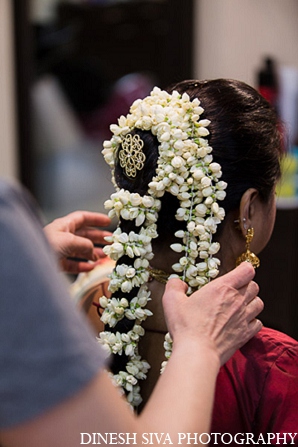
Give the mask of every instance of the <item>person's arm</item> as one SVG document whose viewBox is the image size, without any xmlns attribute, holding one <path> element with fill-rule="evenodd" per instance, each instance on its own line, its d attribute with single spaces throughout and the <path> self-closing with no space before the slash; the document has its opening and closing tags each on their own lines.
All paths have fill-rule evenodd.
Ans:
<svg viewBox="0 0 298 447">
<path fill-rule="evenodd" d="M 161 414 L 167 415 L 167 430 L 174 432 L 204 433 L 208 432 L 211 418 L 215 385 L 219 367 L 223 364 L 244 344 L 262 328 L 262 323 L 254 318 L 263 310 L 263 303 L 257 295 L 259 290 L 257 284 L 251 281 L 255 273 L 253 267 L 247 263 L 243 263 L 233 271 L 213 281 L 189 297 L 184 296 L 183 287 L 178 279 L 168 283 L 163 299 L 164 308 L 168 327 L 173 339 L 173 351 L 169 362 L 142 414 L 149 419 L 155 431 L 165 431 L 165 418 Z M 205 437 L 202 442 L 207 442 Z M 187 443 L 187 438 L 183 441 Z"/>
<path fill-rule="evenodd" d="M 106 244 L 105 237 L 111 234 L 110 232 L 101 230 L 96 227 L 101 227 L 108 226 L 111 222 L 108 216 L 100 213 L 85 211 L 75 211 L 63 217 L 58 218 L 44 227 L 45 233 L 51 245 L 58 257 L 62 270 L 69 273 L 77 273 L 90 271 L 94 268 L 95 264 L 86 261 L 97 261 L 105 256 L 101 248 L 95 246 L 94 244 Z M 78 258 L 76 261 L 70 258 Z"/>
<path fill-rule="evenodd" d="M 173 352 L 164 373 L 160 378 L 146 407 L 139 417 L 133 415 L 105 372 L 101 372 L 79 393 L 37 419 L 9 430 L 3 430 L 1 440 L 4 447 L 51 447 L 73 447 L 92 442 L 94 433 L 96 445 L 101 438 L 97 438 L 99 432 L 111 444 L 122 440 L 126 435 L 131 437 L 126 443 L 140 445 L 147 442 L 149 433 L 156 433 L 159 437 L 168 435 L 173 445 L 188 444 L 187 439 L 179 438 L 179 433 L 207 433 L 209 429 L 215 382 L 219 367 L 239 347 L 260 330 L 262 324 L 254 318 L 264 308 L 261 299 L 255 298 L 259 288 L 251 281 L 254 275 L 252 267 L 247 264 L 243 264 L 232 272 L 214 281 L 189 297 L 185 296 L 186 285 L 176 278 L 169 281 L 164 297 L 164 306 L 169 329 L 174 341 Z M 158 445 L 158 439 L 153 436 L 151 445 Z"/>
</svg>

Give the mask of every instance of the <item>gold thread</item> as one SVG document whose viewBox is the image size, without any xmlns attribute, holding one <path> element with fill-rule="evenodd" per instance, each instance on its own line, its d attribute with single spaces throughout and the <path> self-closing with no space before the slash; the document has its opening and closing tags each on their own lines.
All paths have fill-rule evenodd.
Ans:
<svg viewBox="0 0 298 447">
<path fill-rule="evenodd" d="M 149 265 L 148 269 L 150 276 L 151 280 L 154 279 L 159 282 L 163 284 L 166 284 L 170 275 L 162 270 L 153 268 L 150 266 Z"/>
<path fill-rule="evenodd" d="M 142 150 L 144 143 L 140 136 L 136 134 L 135 135 L 127 134 L 124 138 L 122 142 L 122 148 L 119 152 L 120 166 L 124 169 L 125 173 L 128 177 L 136 177 L 137 171 L 143 169 L 146 158 Z"/>
</svg>

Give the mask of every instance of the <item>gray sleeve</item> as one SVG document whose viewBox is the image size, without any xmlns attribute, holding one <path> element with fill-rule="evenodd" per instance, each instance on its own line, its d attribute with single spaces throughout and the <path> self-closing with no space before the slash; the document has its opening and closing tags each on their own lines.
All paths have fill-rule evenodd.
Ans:
<svg viewBox="0 0 298 447">
<path fill-rule="evenodd" d="M 92 379 L 105 364 L 105 355 L 84 318 L 75 307 L 69 296 L 64 278 L 57 270 L 56 261 L 43 233 L 43 229 L 25 194 L 16 188 L 0 182 L 0 428 L 7 428 L 26 421 L 46 411 L 79 391 Z"/>
</svg>

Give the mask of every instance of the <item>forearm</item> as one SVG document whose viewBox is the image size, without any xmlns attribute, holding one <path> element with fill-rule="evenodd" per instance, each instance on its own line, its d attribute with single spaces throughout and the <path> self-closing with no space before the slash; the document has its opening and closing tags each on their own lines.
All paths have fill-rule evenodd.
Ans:
<svg viewBox="0 0 298 447">
<path fill-rule="evenodd" d="M 171 358 L 157 384 L 147 404 L 140 417 L 142 422 L 150 427 L 150 432 L 165 433 L 169 433 L 172 435 L 171 439 L 175 445 L 178 433 L 205 433 L 209 431 L 210 425 L 216 379 L 220 365 L 218 356 L 211 348 L 204 346 L 200 346 L 195 339 L 192 343 L 190 342 L 174 346 Z"/>
<path fill-rule="evenodd" d="M 126 402 L 121 398 L 105 373 L 100 373 L 82 392 L 36 420 L 10 430 L 0 431 L 0 435 L 3 446 L 24 447 L 61 447 L 75 447 L 81 445 L 81 439 L 82 433 L 86 433 L 85 437 L 89 438 L 88 434 L 98 436 L 113 436 L 117 438 L 121 433 L 125 436 L 134 436 L 137 444 L 141 446 L 147 433 L 156 433 L 160 436 L 169 436 L 173 445 L 178 445 L 178 433 L 208 433 L 213 400 L 214 386 L 218 370 L 219 364 L 216 354 L 206 349 L 195 349 L 194 343 L 188 343 L 188 346 L 177 346 L 173 351 L 171 360 L 156 387 L 151 398 L 141 416 L 137 417 L 129 410 Z M 158 445 L 158 440 L 152 439 L 151 445 Z M 179 444 L 184 444 L 182 439 Z"/>
</svg>

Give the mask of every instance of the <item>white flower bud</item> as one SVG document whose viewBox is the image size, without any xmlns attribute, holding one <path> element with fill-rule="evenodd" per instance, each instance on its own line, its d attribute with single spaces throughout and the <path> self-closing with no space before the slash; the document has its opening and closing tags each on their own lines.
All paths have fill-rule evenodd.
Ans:
<svg viewBox="0 0 298 447">
<path fill-rule="evenodd" d="M 111 148 L 112 146 L 112 144 L 110 140 L 105 140 L 103 143 L 103 147 L 106 148 Z"/>
<path fill-rule="evenodd" d="M 121 217 L 125 220 L 130 220 L 130 212 L 126 209 L 122 209 L 120 213 Z"/>
<path fill-rule="evenodd" d="M 207 270 L 207 263 L 205 262 L 201 262 L 197 264 L 197 268 L 199 272 L 203 272 Z"/>
<path fill-rule="evenodd" d="M 120 316 L 124 313 L 124 311 L 123 307 L 118 307 L 120 306 L 116 307 L 115 308 L 115 313 Z"/>
<path fill-rule="evenodd" d="M 217 199 L 218 200 L 224 200 L 226 196 L 226 192 L 221 190 L 218 191 L 217 190 L 215 194 Z"/>
<path fill-rule="evenodd" d="M 219 181 L 217 184 L 217 189 L 219 190 L 223 190 L 227 188 L 227 183 L 223 181 Z"/>
<path fill-rule="evenodd" d="M 182 230 L 179 230 L 175 232 L 175 236 L 178 238 L 183 238 L 185 234 L 186 233 Z"/>
<path fill-rule="evenodd" d="M 194 265 L 190 265 L 187 270 L 186 272 L 186 276 L 188 277 L 193 276 L 197 274 L 197 269 Z"/>
<path fill-rule="evenodd" d="M 147 116 L 143 118 L 142 122 L 142 126 L 144 130 L 150 130 L 150 129 L 152 125 L 152 119 L 148 116 Z"/>
<path fill-rule="evenodd" d="M 134 277 L 136 273 L 135 268 L 131 267 L 127 269 L 126 273 L 126 277 L 128 278 L 132 278 Z"/>
<path fill-rule="evenodd" d="M 128 356 L 132 356 L 134 353 L 134 348 L 132 344 L 130 344 L 126 346 L 125 350 L 125 354 Z M 126 385 L 126 389 L 129 390 L 127 387 L 129 385 Z M 132 389 L 131 387 L 130 390 Z"/>
<path fill-rule="evenodd" d="M 142 203 L 142 199 L 140 195 L 136 193 L 132 193 L 130 197 L 130 199 L 132 206 L 138 206 Z"/>
<path fill-rule="evenodd" d="M 114 124 L 110 125 L 110 131 L 115 135 L 120 135 L 122 130 L 118 125 Z"/>
<path fill-rule="evenodd" d="M 169 173 L 173 172 L 173 166 L 170 165 L 166 165 L 165 167 L 165 171 L 167 174 L 171 174 Z"/>
<path fill-rule="evenodd" d="M 214 278 L 218 275 L 219 271 L 216 269 L 210 269 L 209 272 L 209 276 L 210 278 Z"/>
<path fill-rule="evenodd" d="M 129 245 L 126 249 L 126 254 L 131 258 L 133 258 L 135 254 L 134 253 L 134 249 L 130 246 Z"/>
<path fill-rule="evenodd" d="M 204 251 L 200 251 L 200 258 L 203 259 L 207 259 L 209 255 L 208 256 L 208 252 L 203 250 Z"/>
<path fill-rule="evenodd" d="M 177 196 L 179 192 L 179 188 L 177 184 L 173 184 L 170 188 L 170 193 L 175 196 Z"/>
<path fill-rule="evenodd" d="M 186 266 L 188 263 L 189 262 L 187 258 L 185 257 L 181 257 L 179 261 L 179 262 L 182 266 Z"/>
<path fill-rule="evenodd" d="M 176 263 L 172 265 L 172 267 L 175 272 L 182 272 L 183 270 L 183 265 L 182 267 L 180 263 Z"/>
<path fill-rule="evenodd" d="M 162 134 L 159 139 L 160 139 L 161 142 L 165 142 L 170 140 L 170 133 L 168 132 L 166 132 Z"/>
<path fill-rule="evenodd" d="M 145 215 L 142 211 L 142 213 L 139 213 L 136 219 L 136 226 L 141 226 L 145 220 Z"/>
<path fill-rule="evenodd" d="M 184 217 L 186 212 L 186 209 L 182 208 L 179 208 L 177 211 L 176 215 L 176 219 L 179 220 L 183 220 Z"/>
<path fill-rule="evenodd" d="M 208 188 L 204 188 L 202 191 L 203 196 L 206 197 L 211 196 L 211 195 L 213 192 L 212 187 L 206 187 Z"/>
<path fill-rule="evenodd" d="M 171 180 L 167 177 L 164 177 L 162 181 L 165 186 L 169 186 L 171 184 Z"/>
<path fill-rule="evenodd" d="M 99 300 L 99 302 L 102 308 L 106 308 L 108 304 L 109 300 L 104 296 L 102 296 Z"/>
<path fill-rule="evenodd" d="M 202 250 L 208 250 L 210 246 L 210 245 L 208 241 L 203 241 L 199 242 L 199 249 Z"/>
<path fill-rule="evenodd" d="M 150 196 L 144 196 L 142 199 L 142 201 L 143 205 L 147 208 L 152 208 L 154 205 L 154 198 Z"/>
<path fill-rule="evenodd" d="M 181 168 L 179 167 L 183 166 L 184 162 L 183 163 L 183 158 L 179 156 L 175 156 L 172 160 L 171 163 L 174 168 Z"/>
<path fill-rule="evenodd" d="M 216 254 L 219 250 L 220 248 L 220 244 L 217 242 L 213 242 L 210 246 L 208 252 L 212 255 Z"/>
<path fill-rule="evenodd" d="M 190 250 L 196 250 L 197 248 L 197 243 L 193 240 L 191 241 L 190 242 L 189 246 Z"/>
<path fill-rule="evenodd" d="M 121 298 L 120 302 L 121 306 L 126 307 L 129 305 L 128 300 L 125 298 Z"/>
<path fill-rule="evenodd" d="M 218 211 L 217 216 L 220 220 L 223 220 L 225 216 L 225 211 L 224 209 L 220 207 Z"/>
<path fill-rule="evenodd" d="M 106 200 L 104 203 L 104 205 L 105 209 L 109 209 L 113 208 L 113 201 L 109 199 L 110 200 Z"/>
<path fill-rule="evenodd" d="M 208 279 L 204 276 L 198 276 L 197 275 L 196 280 L 199 286 L 203 286 L 208 283 Z"/>
<path fill-rule="evenodd" d="M 194 231 L 195 227 L 196 227 L 195 222 L 192 221 L 188 223 L 187 226 L 188 231 L 191 233 Z"/>
<path fill-rule="evenodd" d="M 216 224 L 214 218 L 210 217 L 206 219 L 205 223 L 205 227 L 209 229 L 213 235 L 216 231 Z"/>
<path fill-rule="evenodd" d="M 213 173 L 219 173 L 221 170 L 221 165 L 215 162 L 211 162 L 213 163 L 210 163 L 209 168 Z"/>
<path fill-rule="evenodd" d="M 131 291 L 132 287 L 132 285 L 130 281 L 124 281 L 121 285 L 121 290 L 123 293 L 127 293 Z"/>
<path fill-rule="evenodd" d="M 198 124 L 203 127 L 208 127 L 208 125 L 209 125 L 211 121 L 207 119 L 203 119 L 201 120 L 200 120 Z"/>
<path fill-rule="evenodd" d="M 177 140 L 174 144 L 174 148 L 179 151 L 182 151 L 184 149 L 185 145 L 183 141 L 179 139 L 180 140 Z"/>
<path fill-rule="evenodd" d="M 197 134 L 202 137 L 207 137 L 205 136 L 209 135 L 209 133 L 208 129 L 207 129 L 204 127 L 198 127 L 197 130 Z"/>
<path fill-rule="evenodd" d="M 208 206 L 212 205 L 213 201 L 213 198 L 210 196 L 206 198 L 204 203 Z"/>
<path fill-rule="evenodd" d="M 211 184 L 211 180 L 210 178 L 205 176 L 205 178 L 204 176 L 201 180 L 201 184 L 203 188 L 209 187 Z"/>
<path fill-rule="evenodd" d="M 198 216 L 203 217 L 206 215 L 207 208 L 206 205 L 201 203 L 202 204 L 197 205 L 195 208 L 195 210 L 198 215 Z"/>
<path fill-rule="evenodd" d="M 184 248 L 181 244 L 177 243 L 173 243 L 175 244 L 171 244 L 170 246 L 172 250 L 178 253 L 181 253 L 184 249 Z"/>
<path fill-rule="evenodd" d="M 219 205 L 215 202 L 213 202 L 211 206 L 211 209 L 214 214 L 217 214 L 219 210 Z"/>
</svg>

